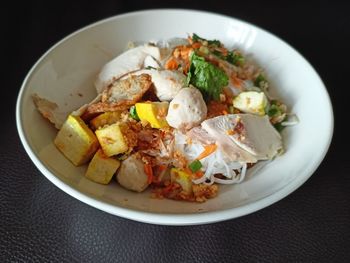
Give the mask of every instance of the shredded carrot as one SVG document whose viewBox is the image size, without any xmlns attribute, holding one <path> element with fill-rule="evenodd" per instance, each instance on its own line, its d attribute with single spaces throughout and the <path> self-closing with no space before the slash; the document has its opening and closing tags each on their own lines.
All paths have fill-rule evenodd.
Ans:
<svg viewBox="0 0 350 263">
<path fill-rule="evenodd" d="M 189 37 L 187 38 L 190 44 L 194 43 L 193 42 L 192 37 L 191 36 L 187 36 Z"/>
<path fill-rule="evenodd" d="M 225 110 L 222 111 L 223 115 L 228 115 L 228 112 Z"/>
<path fill-rule="evenodd" d="M 236 132 L 233 130 L 228 130 L 226 131 L 227 135 L 234 135 Z"/>
<path fill-rule="evenodd" d="M 149 164 L 144 164 L 144 171 L 146 174 L 148 178 L 148 184 L 151 184 L 153 180 L 153 173 L 152 166 Z"/>
<path fill-rule="evenodd" d="M 158 168 L 161 173 L 163 171 L 169 166 L 165 165 L 158 165 Z"/>
<path fill-rule="evenodd" d="M 171 183 L 162 189 L 162 193 L 163 195 L 167 195 L 171 193 L 175 190 L 180 188 L 181 187 L 177 184 L 175 183 Z"/>
<path fill-rule="evenodd" d="M 232 73 L 231 78 L 233 83 L 237 88 L 241 88 L 242 84 L 242 80 L 238 78 L 238 77 L 233 74 Z"/>
<path fill-rule="evenodd" d="M 210 118 L 215 117 L 221 115 L 223 115 L 224 111 L 228 112 L 228 107 L 226 103 L 213 100 L 209 102 L 207 106 L 208 111 L 207 114 L 207 118 Z M 232 100 L 231 103 L 232 105 Z"/>
<path fill-rule="evenodd" d="M 185 64 L 183 68 L 183 73 L 186 74 L 188 73 L 190 67 L 190 63 L 188 59 L 186 61 L 185 59 Z"/>
<path fill-rule="evenodd" d="M 166 170 L 168 166 L 164 165 L 157 165 L 153 168 L 152 173 L 153 171 L 153 183 L 160 183 L 160 179 L 159 177 L 162 172 Z"/>
<path fill-rule="evenodd" d="M 192 44 L 192 47 L 195 49 L 199 49 L 201 47 L 201 43 L 197 42 L 196 42 Z"/>
<path fill-rule="evenodd" d="M 188 58 L 190 53 L 192 50 L 193 49 L 185 46 L 181 49 L 180 50 L 180 54 L 182 59 L 186 59 Z"/>
<path fill-rule="evenodd" d="M 216 47 L 218 48 L 214 48 L 221 53 L 223 54 L 221 55 L 227 56 L 228 52 L 228 50 L 226 48 L 222 47 Z"/>
<path fill-rule="evenodd" d="M 204 172 L 200 170 L 198 171 L 194 174 L 194 178 L 197 179 L 201 178 L 204 174 Z"/>
<path fill-rule="evenodd" d="M 170 70 L 174 70 L 178 68 L 178 62 L 173 58 L 169 59 L 166 63 L 165 68 Z"/>
<path fill-rule="evenodd" d="M 202 159 L 208 156 L 212 153 L 215 152 L 216 148 L 217 150 L 217 145 L 215 144 L 212 144 L 208 145 L 204 147 L 204 151 L 195 159 L 199 160 Z"/>
<path fill-rule="evenodd" d="M 169 167 L 163 164 L 159 164 L 161 165 L 156 165 L 153 169 L 153 176 L 154 178 L 152 179 L 156 179 L 156 177 L 158 177 L 162 172 L 166 170 L 166 168 L 167 168 Z"/>
</svg>

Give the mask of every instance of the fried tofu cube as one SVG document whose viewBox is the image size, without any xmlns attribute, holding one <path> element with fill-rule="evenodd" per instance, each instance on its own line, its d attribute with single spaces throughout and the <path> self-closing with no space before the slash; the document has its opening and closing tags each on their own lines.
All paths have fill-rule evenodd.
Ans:
<svg viewBox="0 0 350 263">
<path fill-rule="evenodd" d="M 139 103 L 135 104 L 137 114 L 140 119 L 140 120 L 149 122 L 152 128 L 162 128 L 167 127 L 169 126 L 166 120 L 166 116 L 168 111 L 169 103 L 167 102 L 143 102 Z"/>
<path fill-rule="evenodd" d="M 84 122 L 81 118 L 77 116 L 69 115 L 54 140 L 54 143 L 59 150 L 75 165 L 78 166 L 83 164 L 89 161 L 97 150 L 99 146 L 98 140 L 95 135 Z"/>
<path fill-rule="evenodd" d="M 90 163 L 86 172 L 85 176 L 91 180 L 97 183 L 104 184 L 108 184 L 116 172 L 120 165 L 120 161 L 117 160 L 113 158 L 108 157 L 103 153 L 102 149 L 99 149 L 95 154 Z"/>
<path fill-rule="evenodd" d="M 192 193 L 192 183 L 191 176 L 185 172 L 181 170 L 176 168 L 173 168 L 170 170 L 171 182 L 174 182 L 180 185 L 181 186 L 184 193 L 188 194 L 188 195 Z"/>
<path fill-rule="evenodd" d="M 105 155 L 109 157 L 115 155 L 126 152 L 128 150 L 128 146 L 124 138 L 121 125 L 117 123 L 110 125 L 102 128 L 95 131 L 97 138 L 100 144 Z"/>
<path fill-rule="evenodd" d="M 90 125 L 93 130 L 97 130 L 97 129 L 106 125 L 110 125 L 115 123 L 120 120 L 121 112 L 122 111 L 116 111 L 112 112 L 106 112 L 101 114 L 90 121 Z"/>
</svg>

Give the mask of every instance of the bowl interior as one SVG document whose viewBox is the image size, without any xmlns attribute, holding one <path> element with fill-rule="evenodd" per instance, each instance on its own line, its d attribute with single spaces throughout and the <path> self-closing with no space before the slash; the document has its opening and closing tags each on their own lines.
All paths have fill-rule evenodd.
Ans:
<svg viewBox="0 0 350 263">
<path fill-rule="evenodd" d="M 333 121 L 332 110 L 328 95 L 322 82 L 315 71 L 304 58 L 286 43 L 267 32 L 247 23 L 228 17 L 202 12 L 179 10 L 151 10 L 117 16 L 89 26 L 69 36 L 48 51 L 37 63 L 29 73 L 23 85 L 18 99 L 17 112 L 18 129 L 23 143 L 30 157 L 47 178 L 68 193 L 89 204 L 111 213 L 141 221 L 163 224 L 191 224 L 211 222 L 235 217 L 249 213 L 264 207 L 284 197 L 301 185 L 314 171 L 322 160 L 328 148 L 333 130 Z M 283 131 L 285 154 L 268 163 L 259 164 L 254 170 L 260 169 L 240 184 L 220 187 L 219 196 L 202 204 L 165 200 L 151 199 L 149 191 L 139 194 L 128 191 L 120 187 L 114 182 L 106 186 L 93 183 L 84 177 L 86 166 L 74 167 L 52 144 L 57 131 L 35 110 L 30 94 L 36 93 L 57 103 L 63 114 L 75 109 L 96 96 L 93 84 L 98 71 L 105 63 L 124 50 L 129 41 L 144 41 L 186 36 L 192 31 L 204 37 L 219 39 L 228 47 L 236 46 L 252 56 L 265 70 L 271 83 L 271 92 L 286 103 L 292 112 L 298 115 L 300 123 Z"/>
</svg>

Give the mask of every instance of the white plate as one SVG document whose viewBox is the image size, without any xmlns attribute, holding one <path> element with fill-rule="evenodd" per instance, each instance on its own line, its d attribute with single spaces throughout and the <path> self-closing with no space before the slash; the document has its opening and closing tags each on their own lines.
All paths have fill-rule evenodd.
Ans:
<svg viewBox="0 0 350 263">
<path fill-rule="evenodd" d="M 67 193 L 92 206 L 112 214 L 139 221 L 157 224 L 176 225 L 185 225 L 215 222 L 235 218 L 256 211 L 270 205 L 288 195 L 304 183 L 313 173 L 323 159 L 330 144 L 333 131 L 333 116 L 331 103 L 325 87 L 320 78 L 312 67 L 297 51 L 277 37 L 255 26 L 233 18 L 211 13 L 186 10 L 148 10 L 119 15 L 88 26 L 70 35 L 58 43 L 42 56 L 28 74 L 22 85 L 17 102 L 17 125 L 19 134 L 26 151 L 39 170 L 53 183 Z M 186 37 L 191 31 L 210 39 L 218 39 L 228 46 L 234 45 L 253 55 L 257 62 L 265 68 L 272 85 L 272 91 L 288 105 L 291 111 L 297 114 L 300 120 L 298 125 L 284 130 L 283 135 L 286 153 L 269 163 L 253 176 L 249 176 L 243 183 L 236 185 L 222 186 L 218 197 L 201 204 L 168 200 L 151 199 L 149 192 L 139 194 L 122 189 L 114 182 L 107 186 L 95 184 L 84 177 L 85 167 L 75 167 L 53 146 L 53 140 L 57 131 L 36 112 L 30 95 L 35 93 L 54 101 L 65 111 L 71 111 L 96 96 L 93 83 L 100 68 L 109 60 L 122 51 L 130 40 L 147 41 L 153 39 L 165 39 L 175 37 Z"/>
</svg>

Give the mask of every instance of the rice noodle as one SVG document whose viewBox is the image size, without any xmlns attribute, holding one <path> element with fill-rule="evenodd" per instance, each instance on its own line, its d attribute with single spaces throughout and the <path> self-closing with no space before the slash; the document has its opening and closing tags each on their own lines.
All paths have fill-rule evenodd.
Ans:
<svg viewBox="0 0 350 263">
<path fill-rule="evenodd" d="M 299 120 L 296 114 L 287 114 L 288 117 L 287 118 L 288 120 L 286 121 L 284 121 L 280 124 L 283 126 L 291 126 L 295 125 L 299 123 Z"/>
<path fill-rule="evenodd" d="M 229 184 L 238 183 L 244 180 L 247 168 L 247 164 L 238 162 L 229 162 L 225 161 L 222 151 L 218 148 L 217 150 L 208 156 L 200 160 L 202 164 L 202 170 L 205 171 L 202 177 L 194 180 L 193 181 L 194 184 L 199 184 L 203 183 L 207 185 L 210 185 L 214 183 L 225 184 Z M 202 152 L 204 148 L 201 144 L 192 142 L 191 144 L 188 144 L 186 140 L 186 135 L 185 135 L 177 131 L 175 133 L 175 146 L 176 150 L 181 151 L 188 161 L 191 162 Z M 221 179 L 214 176 L 216 174 L 221 174 L 228 179 Z"/>
</svg>

